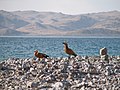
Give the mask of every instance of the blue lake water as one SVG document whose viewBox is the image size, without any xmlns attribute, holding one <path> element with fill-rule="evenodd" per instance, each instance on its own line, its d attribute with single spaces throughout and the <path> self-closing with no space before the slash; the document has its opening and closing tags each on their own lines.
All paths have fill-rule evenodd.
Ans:
<svg viewBox="0 0 120 90">
<path fill-rule="evenodd" d="M 99 49 L 103 47 L 106 47 L 108 50 L 108 54 L 111 55 L 120 55 L 120 38 L 87 38 L 75 37 L 77 38 L 71 37 L 38 37 L 0 37 L 0 60 L 1 60 L 14 57 L 21 58 L 30 58 L 34 56 L 34 50 L 39 50 L 40 52 L 48 54 L 51 57 L 65 57 L 68 55 L 64 53 L 63 48 L 63 44 L 61 44 L 65 41 L 67 41 L 69 45 L 69 47 L 73 49 L 78 55 L 82 55 L 82 56 L 86 55 L 90 56 L 99 55 Z"/>
</svg>

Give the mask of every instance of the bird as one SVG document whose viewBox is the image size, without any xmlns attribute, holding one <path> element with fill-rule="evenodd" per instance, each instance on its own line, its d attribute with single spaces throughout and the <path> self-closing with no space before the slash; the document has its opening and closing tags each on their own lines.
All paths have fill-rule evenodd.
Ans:
<svg viewBox="0 0 120 90">
<path fill-rule="evenodd" d="M 35 56 L 40 59 L 41 58 L 45 58 L 49 57 L 49 56 L 43 53 L 39 53 L 38 50 L 35 50 L 34 53 Z"/>
<path fill-rule="evenodd" d="M 64 46 L 64 49 L 65 53 L 69 54 L 67 55 L 72 55 L 76 57 L 77 55 L 73 50 L 69 48 L 67 43 L 65 42 L 63 42 Z"/>
</svg>

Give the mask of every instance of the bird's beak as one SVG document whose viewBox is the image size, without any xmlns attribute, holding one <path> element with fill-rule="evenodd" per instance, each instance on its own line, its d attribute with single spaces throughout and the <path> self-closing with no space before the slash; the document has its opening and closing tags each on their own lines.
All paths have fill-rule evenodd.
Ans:
<svg viewBox="0 0 120 90">
<path fill-rule="evenodd" d="M 65 44 L 64 41 L 63 44 Z"/>
</svg>

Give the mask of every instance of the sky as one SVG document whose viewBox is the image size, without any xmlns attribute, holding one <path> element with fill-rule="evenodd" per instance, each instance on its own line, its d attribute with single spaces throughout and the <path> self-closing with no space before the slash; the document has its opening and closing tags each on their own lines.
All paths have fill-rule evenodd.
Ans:
<svg viewBox="0 0 120 90">
<path fill-rule="evenodd" d="M 12 11 L 16 11 L 18 10 L 22 11 L 29 10 L 33 10 L 41 12 L 60 12 L 66 14 L 73 14 L 71 15 L 80 14 L 91 13 L 104 12 L 116 10 L 120 11 L 120 0 L 0 0 L 0 10 Z"/>
</svg>

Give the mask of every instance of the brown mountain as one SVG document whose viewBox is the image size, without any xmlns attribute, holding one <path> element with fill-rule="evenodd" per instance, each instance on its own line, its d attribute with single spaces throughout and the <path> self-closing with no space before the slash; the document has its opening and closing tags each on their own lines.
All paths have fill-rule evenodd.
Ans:
<svg viewBox="0 0 120 90">
<path fill-rule="evenodd" d="M 97 13 L 86 14 L 76 15 L 69 15 L 61 13 L 49 12 L 45 12 L 27 11 L 21 11 L 9 12 L 1 10 L 0 13 L 0 35 L 4 36 L 7 35 L 45 35 L 106 35 L 104 36 L 111 35 L 120 35 L 120 12 L 118 11 L 103 12 Z"/>
</svg>

